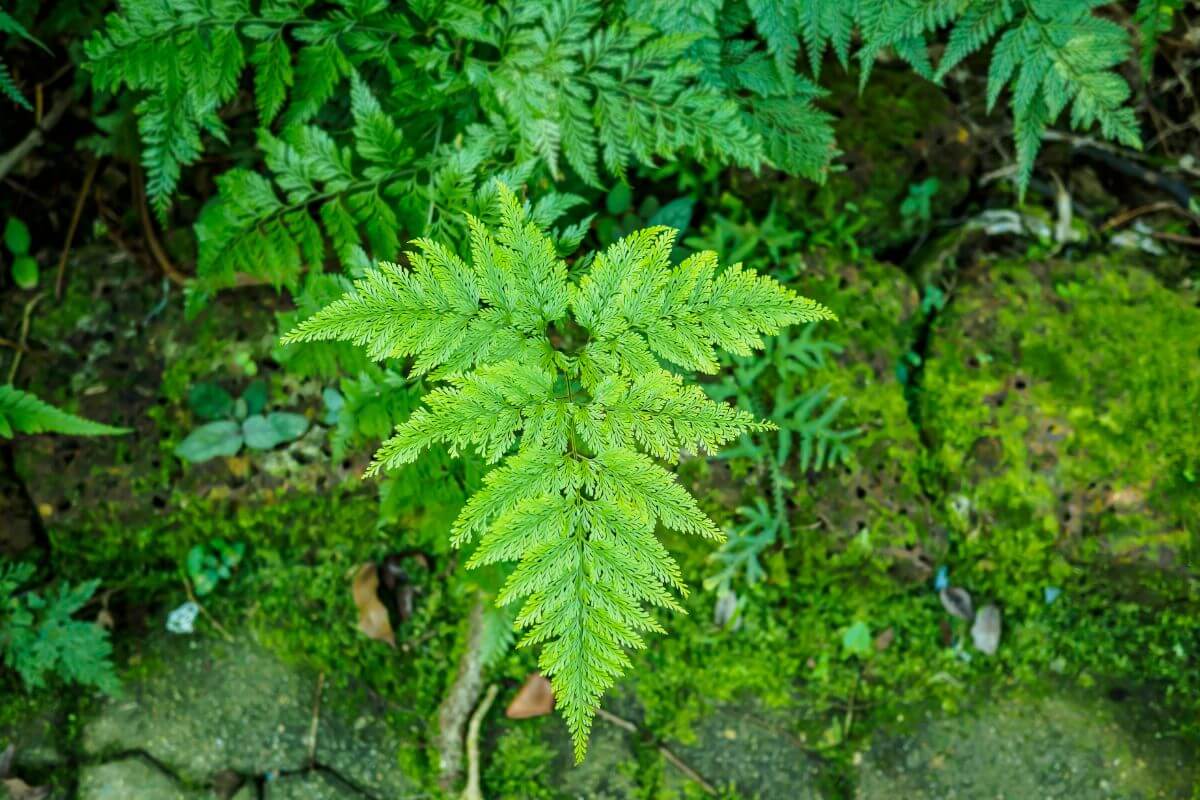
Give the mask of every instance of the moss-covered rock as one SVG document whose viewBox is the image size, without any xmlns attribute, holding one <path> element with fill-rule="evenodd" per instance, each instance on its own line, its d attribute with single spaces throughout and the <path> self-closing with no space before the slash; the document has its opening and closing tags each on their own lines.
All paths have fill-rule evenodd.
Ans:
<svg viewBox="0 0 1200 800">
<path fill-rule="evenodd" d="M 141 757 L 134 756 L 92 766 L 86 766 L 80 771 L 79 800 L 129 800 L 134 797 L 140 800 L 214 800 L 215 796 L 210 792 L 203 790 L 191 790 L 184 787 L 174 778 Z"/>
<path fill-rule="evenodd" d="M 308 734 L 315 695 L 314 677 L 291 670 L 250 642 L 199 641 L 179 638 L 160 645 L 152 655 L 162 666 L 127 688 L 123 698 L 110 701 L 84 729 L 82 743 L 85 754 L 96 759 L 127 751 L 143 751 L 190 783 L 202 786 L 226 768 L 250 776 L 277 770 L 297 771 L 307 765 L 309 754 Z"/>
<path fill-rule="evenodd" d="M 1189 797 L 1199 777 L 1200 753 L 1172 738 L 1163 738 L 1162 722 L 1143 717 L 1133 722 L 1125 717 L 1126 709 L 1101 696 L 1068 694 L 1039 697 L 1018 696 L 981 703 L 962 716 L 946 717 L 934 712 L 922 717 L 911 731 L 899 730 L 880 735 L 859 769 L 858 800 L 993 800 L 997 798 L 1023 798 L 1121 800 L 1151 800 Z"/>
<path fill-rule="evenodd" d="M 110 701 L 83 729 L 82 748 L 87 758 L 100 759 L 126 752 L 142 752 L 168 768 L 189 786 L 206 786 L 224 771 L 252 777 L 301 772 L 316 762 L 347 783 L 380 796 L 402 796 L 414 790 L 414 781 L 399 768 L 397 754 L 403 742 L 368 710 L 345 719 L 350 697 L 326 686 L 318 705 L 316 676 L 312 672 L 286 665 L 245 635 L 232 642 L 209 640 L 172 640 L 155 644 L 147 655 L 147 675 L 127 686 L 124 697 Z M 317 725 L 317 742 L 309 738 L 315 721 Z"/>
<path fill-rule="evenodd" d="M 806 259 L 808 268 L 795 283 L 799 292 L 828 304 L 839 316 L 839 322 L 821 325 L 819 336 L 841 349 L 823 366 L 803 378 L 806 390 L 828 385 L 830 398 L 847 398 L 837 425 L 861 431 L 851 442 L 852 457 L 848 465 L 823 473 L 797 477 L 794 516 L 798 525 L 820 522 L 819 535 L 845 541 L 860 535 L 895 562 L 897 572 L 909 578 L 927 578 L 932 557 L 941 547 L 942 524 L 923 491 L 924 446 L 910 417 L 901 376 L 920 321 L 920 295 L 911 280 L 896 267 L 869 260 L 843 261 L 814 255 Z"/>
<path fill-rule="evenodd" d="M 263 796 L 265 800 L 360 800 L 365 796 L 345 782 L 321 771 L 312 770 L 300 774 L 275 777 L 265 782 Z"/>
<path fill-rule="evenodd" d="M 1200 317 L 1196 296 L 1164 289 L 1149 273 L 1104 258 L 1084 262 L 984 263 L 974 268 L 934 330 L 921 392 L 920 415 L 931 442 L 950 505 L 964 534 L 991 539 L 1022 536 L 1030 548 L 1053 548 L 1078 560 L 1098 555 L 1118 564 L 1136 563 L 1178 568 L 1195 563 L 1197 521 L 1200 517 Z"/>
<path fill-rule="evenodd" d="M 791 800 L 820 800 L 824 796 L 820 789 L 820 764 L 795 734 L 786 715 L 772 714 L 752 698 L 742 698 L 745 702 L 720 706 L 694 726 L 695 739 L 692 744 L 669 743 L 672 751 L 700 774 L 709 784 L 724 790 L 736 790 L 741 797 L 784 798 Z M 663 768 L 663 790 L 659 796 L 664 799 L 696 796 L 694 783 L 672 764 Z"/>
</svg>

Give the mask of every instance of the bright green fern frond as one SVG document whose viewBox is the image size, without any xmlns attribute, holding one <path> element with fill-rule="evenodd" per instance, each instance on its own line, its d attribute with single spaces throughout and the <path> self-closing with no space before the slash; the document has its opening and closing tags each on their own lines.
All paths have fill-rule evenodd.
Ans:
<svg viewBox="0 0 1200 800">
<path fill-rule="evenodd" d="M 217 178 L 218 195 L 205 206 L 196 228 L 199 247 L 198 274 L 210 289 L 236 284 L 238 273 L 249 273 L 295 289 L 303 272 L 323 264 L 327 240 L 345 268 L 353 274 L 360 274 L 371 261 L 367 250 L 379 260 L 395 259 L 399 249 L 397 196 L 414 190 L 412 152 L 366 86 L 355 76 L 352 81 L 351 110 L 354 117 L 354 150 L 340 145 L 325 131 L 312 125 L 294 125 L 277 136 L 260 130 L 259 143 L 272 178 L 236 167 Z"/>
<path fill-rule="evenodd" d="M 539 445 L 561 450 L 566 446 L 567 422 L 563 409 L 565 402 L 555 395 L 552 375 L 536 366 L 509 361 L 498 364 L 482 366 L 471 374 L 452 380 L 452 387 L 434 389 L 424 397 L 428 409 L 418 409 L 377 452 L 372 470 L 386 470 L 413 461 L 425 449 L 436 443 L 447 443 L 453 456 L 466 447 L 475 447 L 488 464 L 500 460 L 516 441 L 517 433 L 524 427 L 536 426 L 536 434 L 528 437 Z"/>
<path fill-rule="evenodd" d="M 748 412 L 710 400 L 699 386 L 684 384 L 679 376 L 658 369 L 629 379 L 615 375 L 606 376 L 594 390 L 593 401 L 577 411 L 576 424 L 583 441 L 594 450 L 639 448 L 655 457 L 674 462 L 683 450 L 716 452 L 720 446 L 739 437 L 743 432 L 764 430 L 767 426 L 760 423 Z"/>
<path fill-rule="evenodd" d="M 11 438 L 14 432 L 35 434 L 48 432 L 84 436 L 118 435 L 128 433 L 129 429 L 109 426 L 82 418 L 54 407 L 31 394 L 17 389 L 10 385 L 0 385 L 0 437 Z"/>
<path fill-rule="evenodd" d="M 502 187 L 499 197 L 502 224 L 494 237 L 476 221 L 471 221 L 473 262 L 470 266 L 444 246 L 426 239 L 415 240 L 418 251 L 406 253 L 412 269 L 386 263 L 368 272 L 347 295 L 304 322 L 284 338 L 284 342 L 342 340 L 365 346 L 373 359 L 414 356 L 413 373 L 445 375 L 471 368 L 479 363 L 517 359 L 547 366 L 552 354 L 545 331 L 547 324 L 563 316 L 567 303 L 566 265 L 556 254 L 554 243 L 528 216 L 524 206 L 507 187 Z"/>
<path fill-rule="evenodd" d="M 605 345 L 632 330 L 642 335 L 653 353 L 686 369 L 714 373 L 718 367 L 715 354 L 718 347 L 743 356 L 763 346 L 761 335 L 772 335 L 790 324 L 836 319 L 832 312 L 814 301 L 800 297 L 771 278 L 735 265 L 718 274 L 716 253 L 697 253 L 673 268 L 668 262 L 675 231 L 650 227 L 621 240 L 597 257 L 590 273 L 583 278 L 572 297 L 572 307 L 577 319 L 595 338 L 583 355 L 589 367 L 605 357 Z M 628 362 L 623 350 L 610 351 L 632 371 L 641 370 L 645 364 Z"/>
<path fill-rule="evenodd" d="M 13 79 L 6 64 L 0 58 L 0 94 L 2 94 L 18 105 L 27 110 L 33 110 L 29 102 L 20 91 Z"/>
<path fill-rule="evenodd" d="M 577 484 L 579 471 L 575 462 L 568 460 L 562 453 L 532 448 L 519 453 L 485 476 L 483 488 L 471 497 L 456 520 L 451 531 L 453 543 L 457 546 L 469 543 L 477 535 L 484 532 L 493 521 L 512 511 L 522 502 L 560 493 Z"/>
<path fill-rule="evenodd" d="M 1139 0 L 1134 16 L 1141 36 L 1141 61 L 1143 71 L 1147 73 L 1151 71 L 1158 41 L 1162 34 L 1169 32 L 1174 26 L 1177 12 L 1182 11 L 1184 7 L 1184 0 Z"/>
<path fill-rule="evenodd" d="M 656 536 L 658 526 L 719 541 L 723 534 L 674 476 L 656 460 L 675 461 L 683 450 L 712 450 L 749 432 L 772 428 L 745 411 L 709 399 L 701 389 L 662 368 L 659 357 L 689 368 L 713 365 L 717 346 L 742 353 L 763 345 L 762 338 L 794 322 L 833 318 L 826 308 L 740 266 L 718 272 L 714 253 L 701 253 L 673 266 L 675 231 L 664 226 L 637 231 L 583 262 L 587 271 L 573 284 L 544 226 L 564 197 L 530 208 L 502 183 L 495 184 L 494 208 L 467 222 L 469 262 L 447 245 L 423 238 L 408 256 L 410 269 L 386 263 L 368 272 L 349 293 L 299 325 L 284 341 L 343 340 L 366 347 L 374 358 L 411 358 L 413 373 L 444 381 L 380 448 L 368 474 L 404 465 L 429 448 L 446 447 L 452 456 L 470 448 L 497 466 L 485 475 L 482 487 L 464 505 L 450 532 L 455 546 L 474 545 L 469 567 L 516 562 L 496 601 L 521 604 L 514 625 L 524 631 L 521 646 L 542 646 L 539 665 L 552 682 L 558 707 L 572 732 L 577 757 L 582 758 L 600 697 L 630 667 L 626 649 L 645 647 L 647 635 L 663 631 L 654 609 L 682 611 L 678 597 L 687 594 L 678 567 Z"/>
</svg>

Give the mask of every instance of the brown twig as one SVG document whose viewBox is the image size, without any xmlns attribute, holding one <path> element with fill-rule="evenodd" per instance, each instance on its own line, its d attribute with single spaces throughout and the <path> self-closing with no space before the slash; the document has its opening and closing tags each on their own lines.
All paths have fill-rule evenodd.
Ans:
<svg viewBox="0 0 1200 800">
<path fill-rule="evenodd" d="M 0 337 L 0 347 L 16 350 L 23 353 L 27 353 L 31 351 L 27 347 L 16 341 L 4 337 Z"/>
<path fill-rule="evenodd" d="M 131 189 L 138 212 L 147 246 L 154 260 L 170 280 L 178 285 L 184 285 L 187 281 L 187 276 L 176 268 L 159 242 L 149 210 L 145 191 L 144 176 L 140 165 L 135 162 L 132 166 L 131 173 Z"/>
<path fill-rule="evenodd" d="M 27 351 L 27 340 L 33 311 L 44 296 L 44 292 L 39 292 L 24 305 L 22 320 L 19 336 L 18 345 L 15 349 L 13 360 L 10 366 L 7 380 L 7 384 L 13 384 L 22 359 L 23 354 Z"/>
<path fill-rule="evenodd" d="M 309 734 L 309 748 L 308 759 L 310 767 L 315 766 L 322 694 L 325 678 L 325 672 L 321 671 L 318 676 L 314 697 L 313 708 Z"/>
<path fill-rule="evenodd" d="M 1153 238 L 1174 243 L 1192 246 L 1200 247 L 1200 237 L 1191 236 L 1166 232 L 1161 232 L 1153 231 L 1148 234 Z"/>
<path fill-rule="evenodd" d="M 61 254 L 58 262 L 55 283 L 55 300 L 61 299 L 62 295 L 66 267 L 74 237 L 77 229 L 86 200 L 90 193 L 92 184 L 97 173 L 100 162 L 100 159 L 93 159 L 89 165 L 80 191 L 76 201 Z"/>
<path fill-rule="evenodd" d="M 226 641 L 231 642 L 235 641 L 234 638 L 204 606 L 196 599 L 189 581 L 183 576 L 182 581 L 189 601 L 193 603 L 213 626 L 223 637 Z"/>
<path fill-rule="evenodd" d="M 60 120 L 72 103 L 73 93 L 68 90 L 59 95 L 44 116 L 24 138 L 15 146 L 0 157 L 0 179 L 2 179 L 14 168 L 31 152 L 45 141 L 45 136 Z"/>
<path fill-rule="evenodd" d="M 684 761 L 661 742 L 655 742 L 656 748 L 665 759 L 679 770 L 690 780 L 696 783 L 706 794 L 715 796 L 718 791 L 710 784 L 693 768 Z M 598 717 L 627 731 L 636 735 L 643 735 L 637 725 L 601 708 L 596 711 Z"/>
<path fill-rule="evenodd" d="M 1100 233 L 1123 225 L 1138 217 L 1155 212 L 1170 212 L 1186 217 L 1194 222 L 1200 224 L 1200 218 L 1170 201 L 1160 201 L 1126 210 L 1113 216 L 1099 228 Z"/>
<path fill-rule="evenodd" d="M 482 700 L 471 717 L 468 728 L 466 743 L 468 767 L 468 779 L 462 795 L 462 800 L 484 800 L 481 789 L 480 768 L 479 741 L 482 723 L 497 695 L 498 689 L 497 684 L 492 684 L 488 689 Z"/>
</svg>

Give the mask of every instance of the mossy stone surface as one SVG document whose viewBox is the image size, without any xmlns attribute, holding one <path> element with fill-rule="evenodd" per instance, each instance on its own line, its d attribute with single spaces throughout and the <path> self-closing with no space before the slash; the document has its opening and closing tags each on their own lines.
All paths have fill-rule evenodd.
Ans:
<svg viewBox="0 0 1200 800">
<path fill-rule="evenodd" d="M 264 774 L 273 770 L 300 770 L 307 764 L 309 750 L 308 735 L 315 695 L 314 677 L 289 668 L 247 639 L 234 642 L 182 639 L 159 642 L 153 655 L 163 663 L 142 680 L 126 687 L 123 697 L 109 701 L 83 731 L 82 747 L 90 758 L 139 749 L 174 770 L 184 780 L 201 786 L 219 772 L 228 769 L 247 775 Z"/>
<path fill-rule="evenodd" d="M 852 458 L 848 465 L 797 479 L 795 520 L 820 522 L 821 535 L 844 541 L 863 535 L 892 560 L 899 577 L 921 580 L 929 576 L 929 565 L 944 541 L 944 529 L 936 509 L 928 500 L 922 486 L 923 445 L 917 427 L 910 417 L 899 368 L 913 344 L 920 319 L 920 294 L 911 279 L 895 266 L 866 259 L 847 260 L 811 255 L 795 288 L 803 295 L 822 298 L 839 316 L 838 322 L 820 324 L 819 337 L 842 348 L 825 366 L 804 376 L 804 389 L 830 388 L 830 398 L 846 397 L 846 404 L 836 423 L 841 428 L 859 428 L 860 434 L 851 440 Z"/>
<path fill-rule="evenodd" d="M 856 800 L 1025 800 L 1032 798 L 1048 800 L 1148 800 L 1188 798 L 1199 777 L 1200 754 L 1173 739 L 1163 738 L 1151 720 L 1129 721 L 1115 703 L 1101 696 L 1065 694 L 1036 698 L 1019 696 L 988 701 L 957 717 L 930 716 L 919 721 L 915 730 L 880 733 L 860 768 Z"/>
<path fill-rule="evenodd" d="M 958 293 L 936 324 L 922 386 L 920 415 L 928 432 L 949 503 L 962 530 L 997 536 L 1020 531 L 1077 559 L 1099 556 L 1113 563 L 1178 569 L 1194 563 L 1200 504 L 1200 312 L 1194 293 L 1167 290 L 1149 273 L 1109 258 L 1080 262 L 983 262 L 968 272 Z"/>
<path fill-rule="evenodd" d="M 275 778 L 266 782 L 264 789 L 264 800 L 360 800 L 365 796 L 346 783 L 316 770 L 294 775 L 288 775 Z M 403 795 L 389 795 L 385 796 L 402 800 Z"/>
<path fill-rule="evenodd" d="M 79 800 L 173 800 L 211 800 L 213 795 L 206 791 L 185 789 L 175 779 L 142 758 L 136 756 L 83 768 L 80 773 Z"/>
<path fill-rule="evenodd" d="M 340 718 L 353 703 L 330 687 L 324 687 L 315 748 L 310 738 L 316 704 L 317 679 L 311 672 L 285 664 L 244 634 L 234 641 L 177 639 L 155 642 L 149 655 L 155 665 L 146 669 L 148 676 L 127 684 L 123 697 L 109 701 L 83 729 L 82 748 L 88 759 L 102 759 L 125 752 L 141 751 L 168 768 L 190 786 L 208 785 L 220 772 L 232 771 L 241 775 L 262 776 L 304 772 L 314 761 L 354 786 L 379 796 L 398 797 L 413 791 L 413 783 L 398 766 L 396 754 L 402 743 L 382 721 L 372 721 L 370 710 L 349 719 Z"/>
<path fill-rule="evenodd" d="M 694 725 L 695 741 L 689 744 L 668 742 L 670 749 L 710 784 L 719 789 L 735 788 L 741 797 L 784 798 L 791 800 L 821 800 L 824 796 L 820 789 L 820 763 L 812 757 L 793 732 L 785 715 L 772 713 L 751 699 L 746 703 L 720 705 Z M 688 777 L 670 764 L 663 769 L 664 798 L 682 798 L 694 787 Z"/>
<path fill-rule="evenodd" d="M 6 711 L 6 715 L 12 713 L 16 719 L 0 723 L 0 753 L 11 744 L 14 749 L 13 767 L 19 772 L 23 770 L 44 771 L 52 770 L 68 759 L 64 751 L 66 732 L 68 725 L 67 712 L 60 704 L 57 697 L 47 692 L 23 705 L 19 700 L 13 709 Z"/>
<path fill-rule="evenodd" d="M 561 719 L 556 718 L 548 723 L 556 756 L 548 766 L 552 774 L 548 783 L 572 800 L 587 798 L 591 800 L 634 800 L 642 796 L 639 788 L 637 746 L 630 734 L 601 719 L 594 721 L 586 760 L 575 765 L 569 732 Z"/>
</svg>

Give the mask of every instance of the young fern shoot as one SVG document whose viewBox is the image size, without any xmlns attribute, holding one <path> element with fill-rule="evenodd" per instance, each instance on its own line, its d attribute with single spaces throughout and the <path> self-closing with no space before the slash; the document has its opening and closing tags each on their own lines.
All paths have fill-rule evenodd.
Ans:
<svg viewBox="0 0 1200 800">
<path fill-rule="evenodd" d="M 835 318 L 827 308 L 737 264 L 720 272 L 714 252 L 698 253 L 673 266 L 669 258 L 677 231 L 660 226 L 639 230 L 597 254 L 583 278 L 573 283 L 551 240 L 512 191 L 499 185 L 500 227 L 493 234 L 476 218 L 468 218 L 470 263 L 442 244 L 418 238 L 407 268 L 385 262 L 357 282 L 351 291 L 295 328 L 283 341 L 344 340 L 365 347 L 374 359 L 410 358 L 412 374 L 444 381 L 378 451 L 368 475 L 412 462 L 425 448 L 445 446 L 454 454 L 472 447 L 495 467 L 463 508 L 451 531 L 455 546 L 476 543 L 467 566 L 517 561 L 498 598 L 498 604 L 521 603 L 515 625 L 525 631 L 521 646 L 541 644 L 540 669 L 551 678 L 557 702 L 573 735 L 576 759 L 583 759 L 593 717 L 602 696 L 630 665 L 625 649 L 645 647 L 644 634 L 663 630 L 647 606 L 681 610 L 676 598 L 687 594 L 679 568 L 655 535 L 656 525 L 718 541 L 724 535 L 661 462 L 673 463 L 685 449 L 713 451 L 742 433 L 770 428 L 743 410 L 715 401 L 662 366 L 715 373 L 717 348 L 744 355 L 763 346 L 762 338 L 792 324 Z"/>
</svg>

